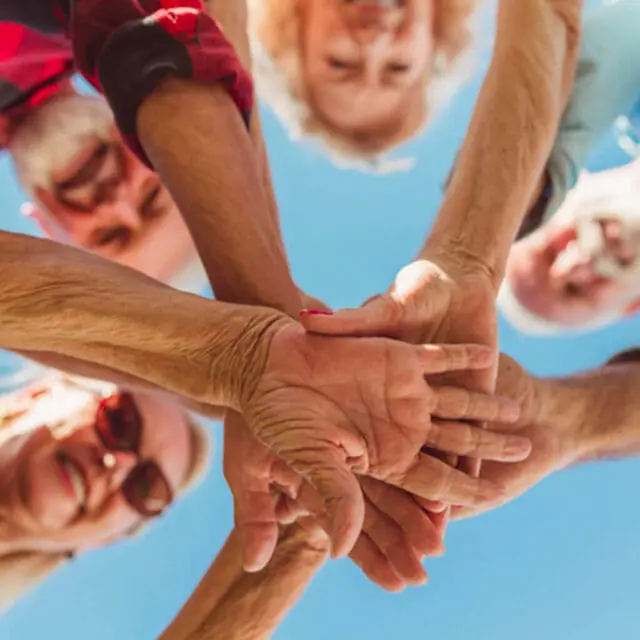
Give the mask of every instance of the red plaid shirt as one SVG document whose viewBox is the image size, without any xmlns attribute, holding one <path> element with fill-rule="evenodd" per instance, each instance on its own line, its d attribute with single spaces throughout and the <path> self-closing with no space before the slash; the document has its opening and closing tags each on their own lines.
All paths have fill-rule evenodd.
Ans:
<svg viewBox="0 0 640 640">
<path fill-rule="evenodd" d="M 14 119 L 57 92 L 63 82 L 73 74 L 74 67 L 70 43 L 64 37 L 44 35 L 15 23 L 0 22 L 0 148 L 4 143 L 4 131 L 8 131 Z"/>
<path fill-rule="evenodd" d="M 203 83 L 222 83 L 233 99 L 247 124 L 253 107 L 253 87 L 251 79 L 240 63 L 232 47 L 217 22 L 205 13 L 202 0 L 0 0 L 0 20 L 12 20 L 43 31 L 66 33 L 71 40 L 76 67 L 93 86 L 104 94 L 113 110 L 119 128 L 133 150 L 146 162 L 146 157 L 136 137 L 135 126 L 137 110 L 144 100 L 167 76 L 193 79 Z"/>
</svg>

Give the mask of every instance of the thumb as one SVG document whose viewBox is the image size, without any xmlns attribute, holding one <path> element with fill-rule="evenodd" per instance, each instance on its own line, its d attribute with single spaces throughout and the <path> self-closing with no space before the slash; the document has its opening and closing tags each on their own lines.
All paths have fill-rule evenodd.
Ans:
<svg viewBox="0 0 640 640">
<path fill-rule="evenodd" d="M 300 315 L 300 321 L 307 332 L 312 333 L 335 336 L 382 336 L 393 337 L 398 328 L 401 310 L 396 301 L 388 293 L 374 298 L 362 307 L 342 310 L 332 313 L 314 310 L 301 310 Z"/>
<path fill-rule="evenodd" d="M 266 482 L 263 487 L 255 487 L 234 495 L 234 509 L 235 527 L 238 533 L 241 543 L 244 570 L 251 573 L 261 571 L 267 564 L 275 551 L 278 539 L 278 523 L 276 515 L 276 507 L 278 496 L 271 493 L 269 487 Z"/>
<path fill-rule="evenodd" d="M 289 456 L 282 451 L 281 455 L 297 473 L 304 477 L 319 494 L 329 521 L 328 533 L 330 537 L 332 549 L 332 557 L 337 558 L 349 555 L 356 542 L 364 525 L 365 503 L 359 482 L 347 463 L 342 450 L 334 446 L 320 446 L 304 449 L 304 460 L 300 456 L 301 450 L 296 450 L 296 456 Z"/>
</svg>

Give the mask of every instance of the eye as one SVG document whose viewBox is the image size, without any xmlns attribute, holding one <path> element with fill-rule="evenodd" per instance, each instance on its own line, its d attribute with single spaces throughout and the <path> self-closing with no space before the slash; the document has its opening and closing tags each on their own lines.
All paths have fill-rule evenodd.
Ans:
<svg viewBox="0 0 640 640">
<path fill-rule="evenodd" d="M 114 247 L 117 249 L 122 249 L 130 242 L 132 234 L 129 228 L 122 226 L 105 229 L 96 239 L 95 246 L 103 248 L 110 247 Z"/>
<path fill-rule="evenodd" d="M 160 205 L 160 197 L 162 193 L 162 188 L 159 184 L 149 192 L 145 198 L 141 206 L 140 211 L 143 217 L 148 218 L 153 217 L 161 212 L 162 208 Z"/>
<path fill-rule="evenodd" d="M 399 62 L 395 62 L 387 65 L 388 71 L 394 74 L 402 74 L 407 73 L 410 69 L 410 65 L 403 63 Z"/>
<path fill-rule="evenodd" d="M 336 56 L 331 56 L 327 58 L 327 62 L 329 66 L 335 69 L 342 70 L 354 70 L 358 68 L 358 64 L 356 62 L 335 57 Z"/>
</svg>

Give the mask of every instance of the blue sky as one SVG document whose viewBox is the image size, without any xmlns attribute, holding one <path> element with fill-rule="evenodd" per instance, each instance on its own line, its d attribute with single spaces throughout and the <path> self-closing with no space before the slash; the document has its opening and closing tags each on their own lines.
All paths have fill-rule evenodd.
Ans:
<svg viewBox="0 0 640 640">
<path fill-rule="evenodd" d="M 637 577 L 640 573 L 640 512 L 636 509 L 639 462 L 631 461 L 582 467 L 556 475 L 507 507 L 481 518 L 451 526 L 445 558 L 428 562 L 431 584 L 392 596 L 371 585 L 348 560 L 327 564 L 274 637 L 279 640 L 392 640 L 399 638 L 506 640 L 599 640 L 603 637 L 640 637 Z M 337 170 L 312 151 L 294 147 L 267 113 L 265 125 L 286 240 L 294 273 L 301 286 L 336 307 L 353 305 L 386 288 L 399 268 L 413 257 L 429 229 L 441 196 L 440 188 L 464 132 L 480 80 L 478 76 L 428 134 L 405 149 L 420 160 L 414 172 L 381 178 Z M 231 528 L 232 514 L 230 497 L 221 474 L 218 447 L 214 470 L 204 485 L 172 510 L 142 541 L 114 546 L 76 561 L 19 604 L 0 621 L 0 638 L 14 640 L 49 638 L 72 640 L 153 640 L 165 627 L 207 568 Z M 639 318 L 592 335 L 558 340 L 533 340 L 518 335 L 502 325 L 501 348 L 539 375 L 561 375 L 598 364 L 609 355 L 639 341 Z M 7 158 L 0 159 L 0 190 L 3 195 L 2 225 L 9 230 L 34 231 L 17 213 L 23 198 L 13 181 Z M 624 161 L 611 138 L 600 146 L 591 165 L 594 170 Z M 484 64 L 489 53 L 485 42 Z M 219 439 L 219 426 L 212 426 Z"/>
</svg>

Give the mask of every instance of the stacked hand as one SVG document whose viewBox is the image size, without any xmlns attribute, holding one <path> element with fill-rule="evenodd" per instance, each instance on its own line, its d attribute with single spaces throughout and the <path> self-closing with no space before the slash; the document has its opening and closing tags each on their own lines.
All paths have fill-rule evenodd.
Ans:
<svg viewBox="0 0 640 640">
<path fill-rule="evenodd" d="M 318 492 L 327 513 L 333 556 L 349 554 L 358 539 L 365 520 L 365 498 L 354 473 L 373 477 L 424 498 L 467 506 L 500 501 L 501 487 L 483 479 L 475 479 L 420 451 L 425 447 L 460 455 L 504 461 L 518 461 L 528 456 L 530 444 L 526 439 L 481 430 L 460 420 L 514 422 L 518 416 L 517 406 L 510 401 L 450 386 L 430 388 L 424 377 L 451 371 L 485 369 L 493 362 L 491 350 L 474 345 L 412 345 L 388 339 L 340 339 L 310 336 L 294 321 L 284 321 L 273 326 L 268 362 L 257 384 L 246 392 L 241 410 L 254 436 Z M 270 494 L 274 485 L 290 493 L 297 483 L 279 461 L 254 452 L 259 471 L 251 471 L 251 457 L 234 432 L 234 438 L 227 438 L 225 468 L 236 499 L 238 526 L 244 532 L 247 566 L 256 568 L 268 561 L 277 534 L 274 498 Z M 234 476 L 234 466 L 245 472 Z"/>
<path fill-rule="evenodd" d="M 483 464 L 481 477 L 500 483 L 505 489 L 501 502 L 491 506 L 496 507 L 514 499 L 554 472 L 575 463 L 582 455 L 582 443 L 583 435 L 580 430 L 583 425 L 561 418 L 563 411 L 551 411 L 547 409 L 550 404 L 549 392 L 553 392 L 553 388 L 548 385 L 540 389 L 540 381 L 530 375 L 512 359 L 501 354 L 497 388 L 497 392 L 517 402 L 521 408 L 521 414 L 516 426 L 518 433 L 530 439 L 532 446 L 531 455 L 525 460 L 512 465 L 506 465 L 487 462 Z M 491 507 L 481 505 L 471 506 L 453 510 L 453 519 L 458 519 L 478 515 L 486 511 Z M 500 429 L 498 424 L 490 424 L 489 429 Z"/>
<path fill-rule="evenodd" d="M 426 343 L 440 343 L 447 344 L 466 343 L 486 345 L 495 356 L 489 366 L 472 370 L 457 369 L 437 379 L 476 391 L 493 392 L 498 357 L 497 348 L 496 289 L 489 273 L 474 262 L 466 263 L 464 259 L 456 260 L 449 256 L 445 258 L 434 255 L 431 260 L 419 260 L 405 267 L 398 275 L 392 287 L 385 294 L 371 298 L 362 308 L 340 311 L 334 314 L 307 312 L 302 315 L 302 323 L 308 331 L 320 334 L 338 336 L 387 336 L 415 344 Z M 474 474 L 479 471 L 479 465 L 471 463 L 461 467 Z"/>
</svg>

